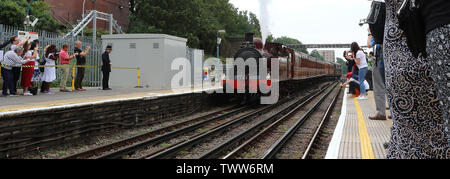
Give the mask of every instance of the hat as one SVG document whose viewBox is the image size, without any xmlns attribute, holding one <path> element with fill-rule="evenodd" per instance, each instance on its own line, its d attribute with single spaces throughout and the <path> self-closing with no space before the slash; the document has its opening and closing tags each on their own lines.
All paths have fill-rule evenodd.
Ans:
<svg viewBox="0 0 450 179">
<path fill-rule="evenodd" d="M 350 71 L 347 75 L 347 79 L 351 78 L 353 75 L 352 71 L 351 73 Z"/>
<path fill-rule="evenodd" d="M 112 46 L 110 45 L 109 44 L 106 48 L 106 50 L 112 50 Z"/>
</svg>

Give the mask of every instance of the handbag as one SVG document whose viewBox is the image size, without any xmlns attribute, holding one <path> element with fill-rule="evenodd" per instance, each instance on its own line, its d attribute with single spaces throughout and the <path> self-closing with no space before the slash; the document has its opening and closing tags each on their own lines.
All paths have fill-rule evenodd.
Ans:
<svg viewBox="0 0 450 179">
<path fill-rule="evenodd" d="M 377 1 L 373 1 L 371 7 L 371 11 L 368 16 L 367 20 L 372 36 L 374 39 L 376 44 L 383 44 L 384 38 L 385 23 L 386 17 L 386 6 L 384 2 Z M 377 55 L 377 53 L 374 54 Z"/>
<path fill-rule="evenodd" d="M 426 45 L 426 36 L 424 23 L 420 12 L 421 2 L 420 0 L 405 0 L 400 8 L 397 12 L 397 16 L 399 20 L 399 28 L 403 30 L 404 34 L 407 38 L 407 44 L 414 57 L 418 58 L 420 56 L 427 58 Z"/>
</svg>

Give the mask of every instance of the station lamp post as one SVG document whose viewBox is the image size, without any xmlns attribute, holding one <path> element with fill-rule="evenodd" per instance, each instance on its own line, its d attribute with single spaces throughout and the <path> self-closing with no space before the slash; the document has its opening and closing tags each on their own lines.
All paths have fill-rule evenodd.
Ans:
<svg viewBox="0 0 450 179">
<path fill-rule="evenodd" d="M 30 25 L 34 26 L 37 22 L 38 20 L 37 18 L 33 16 L 35 18 L 34 22 L 31 22 L 30 19 L 30 14 L 29 16 L 32 3 L 36 0 L 28 0 L 29 4 L 28 5 L 26 15 L 27 13 L 26 18 L 26 19 L 24 23 L 25 25 L 25 31 L 28 31 L 28 26 Z"/>
<path fill-rule="evenodd" d="M 219 36 L 220 34 L 224 34 L 227 32 L 224 30 L 219 30 L 217 33 L 217 58 L 221 57 L 220 56 L 220 45 L 222 41 L 222 40 Z"/>
</svg>

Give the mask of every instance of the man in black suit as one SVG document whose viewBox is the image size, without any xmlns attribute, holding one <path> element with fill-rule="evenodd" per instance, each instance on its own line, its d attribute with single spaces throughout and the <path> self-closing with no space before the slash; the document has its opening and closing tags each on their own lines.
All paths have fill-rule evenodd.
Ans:
<svg viewBox="0 0 450 179">
<path fill-rule="evenodd" d="M 109 56 L 110 52 L 111 54 L 112 48 L 109 44 L 106 48 L 106 49 L 102 56 L 102 63 L 103 61 L 102 69 L 101 69 L 103 73 L 103 90 L 111 90 L 113 89 L 109 88 L 109 78 L 111 70 L 111 64 L 112 64 L 110 59 Z"/>
</svg>

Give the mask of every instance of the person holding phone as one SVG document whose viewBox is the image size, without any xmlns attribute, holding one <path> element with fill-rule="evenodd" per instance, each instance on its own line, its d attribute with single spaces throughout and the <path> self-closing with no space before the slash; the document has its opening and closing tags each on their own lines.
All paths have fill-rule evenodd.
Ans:
<svg viewBox="0 0 450 179">
<path fill-rule="evenodd" d="M 91 48 L 90 46 L 87 46 L 85 51 L 82 51 L 81 49 L 82 43 L 81 41 L 77 41 L 75 44 L 75 47 L 74 52 L 79 55 L 76 56 L 77 65 L 80 66 L 86 65 L 86 56 L 88 55 Z M 77 73 L 75 83 L 75 89 L 78 91 L 85 91 L 82 86 L 82 82 L 84 77 L 85 71 L 85 67 L 78 67 L 77 69 Z"/>
<path fill-rule="evenodd" d="M 368 99 L 367 94 L 367 90 L 365 84 L 364 86 L 365 76 L 368 70 L 368 66 L 367 59 L 365 54 L 361 49 L 358 44 L 359 43 L 353 42 L 351 45 L 351 50 L 352 54 L 356 54 L 349 58 L 352 58 L 350 59 L 355 61 L 355 63 L 359 70 L 358 74 L 360 86 L 361 95 L 356 99 L 361 100 L 366 100 Z"/>
<path fill-rule="evenodd" d="M 79 55 L 78 53 L 72 54 L 74 55 L 69 56 L 68 52 L 69 48 L 69 46 L 68 44 L 64 44 L 63 47 L 60 52 L 59 57 L 61 66 L 62 74 L 60 85 L 60 92 L 70 92 L 70 91 L 66 89 L 67 81 L 70 71 L 70 60 L 72 60 L 75 56 Z"/>
</svg>

